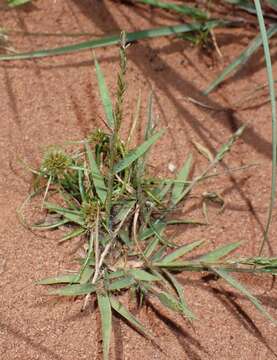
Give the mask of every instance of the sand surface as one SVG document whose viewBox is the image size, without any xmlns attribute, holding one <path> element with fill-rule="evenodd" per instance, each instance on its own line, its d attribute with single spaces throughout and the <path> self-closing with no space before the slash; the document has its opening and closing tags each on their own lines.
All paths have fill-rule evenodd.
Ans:
<svg viewBox="0 0 277 360">
<path fill-rule="evenodd" d="M 31 176 L 20 164 L 21 159 L 37 167 L 45 148 L 50 145 L 83 138 L 89 131 L 101 126 L 104 115 L 98 95 L 97 84 L 90 51 L 70 55 L 27 61 L 0 62 L 1 113 L 0 150 L 0 266 L 0 358 L 4 360 L 78 360 L 101 359 L 101 344 L 99 314 L 91 305 L 81 314 L 82 299 L 60 299 L 47 296 L 47 289 L 33 284 L 36 280 L 60 273 L 71 266 L 71 260 L 77 245 L 76 241 L 59 247 L 52 232 L 42 237 L 30 232 L 21 225 L 16 215 L 16 210 L 24 200 L 31 186 Z M 201 194 L 205 191 L 217 191 L 224 197 L 226 204 L 225 211 L 219 215 L 217 207 L 209 206 L 209 227 L 179 227 L 179 242 L 184 243 L 202 238 L 209 240 L 208 249 L 235 241 L 245 241 L 241 253 L 249 256 L 257 254 L 267 213 L 269 199 L 271 168 L 271 116 L 269 103 L 263 104 L 266 97 L 258 97 L 247 102 L 243 100 L 254 86 L 264 84 L 266 80 L 262 51 L 258 52 L 245 67 L 208 98 L 201 93 L 227 63 L 236 57 L 256 34 L 255 28 L 247 27 L 239 29 L 215 31 L 216 37 L 224 58 L 220 60 L 216 53 L 201 50 L 180 39 L 164 38 L 136 42 L 128 48 L 129 68 L 127 79 L 129 84 L 125 115 L 128 128 L 139 89 L 142 91 L 143 107 L 145 112 L 147 96 L 152 87 L 155 92 L 155 111 L 166 133 L 152 153 L 151 162 L 157 172 L 169 175 L 168 164 L 173 162 L 179 169 L 189 152 L 194 152 L 195 174 L 205 168 L 207 161 L 195 151 L 191 141 L 200 142 L 214 152 L 242 122 L 252 120 L 251 124 L 218 170 L 259 162 L 256 167 L 213 179 L 197 188 L 193 194 L 199 197 L 192 199 L 185 205 L 184 216 L 197 218 L 201 217 Z M 242 296 L 220 281 L 205 281 L 198 275 L 187 274 L 181 277 L 187 300 L 198 318 L 193 324 L 156 306 L 149 306 L 139 312 L 133 307 L 139 318 L 152 329 L 164 351 L 163 353 L 120 320 L 115 318 L 111 354 L 111 359 L 119 360 L 186 359 L 199 360 L 246 359 L 269 360 L 277 358 L 276 328 L 269 322 Z M 10 11 L 1 10 L 1 26 L 14 30 L 10 36 L 14 47 L 20 51 L 41 48 L 47 48 L 118 33 L 120 29 L 130 31 L 178 23 L 176 16 L 142 6 L 134 7 L 111 1 L 38 0 L 32 6 Z M 270 291 L 272 278 L 260 277 L 238 276 L 262 302 L 270 313 L 277 319 L 276 287 Z M 107 49 L 98 49 L 96 53 L 112 93 L 115 89 L 118 64 L 118 48 L 114 46 Z M 277 221 L 275 208 L 270 234 L 272 250 L 277 249 Z M 213 108 L 223 107 L 227 111 L 213 111 L 188 101 L 186 97 L 191 97 Z M 274 71 L 277 76 L 276 39 L 273 44 Z M 137 140 L 141 138 L 145 116 L 143 116 Z M 243 104 L 244 110 L 236 109 Z"/>
</svg>

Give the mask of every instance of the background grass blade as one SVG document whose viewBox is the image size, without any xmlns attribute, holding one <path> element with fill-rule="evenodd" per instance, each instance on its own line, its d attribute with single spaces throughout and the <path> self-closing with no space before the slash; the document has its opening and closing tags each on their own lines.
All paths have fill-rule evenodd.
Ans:
<svg viewBox="0 0 277 360">
<path fill-rule="evenodd" d="M 276 148 L 277 144 L 277 137 L 276 130 L 277 132 L 276 121 L 276 111 L 275 92 L 273 74 L 272 68 L 271 59 L 267 35 L 260 2 L 259 0 L 254 0 L 255 5 L 263 44 L 267 73 L 270 97 L 271 102 L 272 122 L 272 164 L 271 187 L 271 194 L 269 207 L 267 221 L 264 232 L 264 237 L 259 251 L 259 255 L 261 255 L 265 244 L 268 240 L 268 234 L 271 223 L 272 217 L 272 213 L 274 205 L 276 192 L 276 174 L 277 152 Z"/>
<path fill-rule="evenodd" d="M 277 8 L 277 1 L 275 0 L 267 0 L 267 1 L 272 8 L 276 10 Z"/>
<path fill-rule="evenodd" d="M 237 7 L 248 12 L 252 14 L 256 14 L 256 10 L 254 5 L 252 1 L 246 0 L 224 0 L 224 2 L 229 4 L 236 5 L 236 7 Z"/>
<path fill-rule="evenodd" d="M 205 95 L 207 95 L 214 90 L 217 86 L 221 84 L 228 75 L 239 66 L 244 64 L 247 62 L 254 52 L 256 52 L 263 42 L 262 36 L 260 33 L 250 44 L 231 64 L 226 67 L 223 71 L 209 86 L 204 92 Z M 277 24 L 274 24 L 268 29 L 267 34 L 267 39 L 271 39 L 270 38 L 277 33 Z M 1 56 L 0 59 L 1 61 Z"/>
<path fill-rule="evenodd" d="M 38 58 L 61 55 L 93 49 L 101 47 L 115 45 L 119 43 L 120 39 L 120 35 L 115 35 L 113 36 L 107 37 L 95 40 L 91 40 L 58 48 L 46 49 L 39 50 L 30 52 L 13 54 L 13 55 L 8 54 L 0 55 L 0 61 L 7 60 L 17 60 Z M 127 42 L 130 42 L 150 38 L 165 36 L 170 36 L 182 33 L 192 32 L 201 30 L 204 24 L 196 23 L 194 24 L 187 24 L 171 26 L 162 27 L 155 29 L 151 29 L 127 33 L 126 34 L 126 38 Z M 223 27 L 232 23 L 229 21 L 216 20 L 206 21 L 205 25 L 209 27 Z"/>
<path fill-rule="evenodd" d="M 104 360 L 108 360 L 109 358 L 109 353 L 110 343 L 112 328 L 112 312 L 110 302 L 108 295 L 101 294 L 97 294 L 97 298 L 101 319 L 102 334 L 103 346 L 103 358 Z"/>
<path fill-rule="evenodd" d="M 190 16 L 196 19 L 200 19 L 204 20 L 208 18 L 208 15 L 203 11 L 194 7 L 182 5 L 180 5 L 168 2 L 164 2 L 155 0 L 136 0 L 135 2 L 146 4 L 155 7 L 159 8 L 173 11 L 178 13 L 184 15 Z"/>
</svg>

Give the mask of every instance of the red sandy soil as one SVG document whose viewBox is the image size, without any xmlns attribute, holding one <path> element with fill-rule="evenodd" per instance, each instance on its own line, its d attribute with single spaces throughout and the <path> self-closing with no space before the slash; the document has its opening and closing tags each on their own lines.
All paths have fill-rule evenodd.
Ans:
<svg viewBox="0 0 277 360">
<path fill-rule="evenodd" d="M 91 51 L 71 55 L 28 61 L 1 62 L 0 81 L 1 92 L 0 171 L 1 236 L 0 257 L 1 264 L 0 293 L 0 357 L 4 360 L 84 360 L 101 358 L 101 344 L 99 314 L 91 305 L 81 314 L 82 299 L 60 299 L 47 296 L 47 289 L 33 284 L 37 280 L 69 269 L 78 241 L 58 246 L 53 234 L 41 237 L 25 229 L 19 222 L 16 212 L 30 190 L 31 176 L 21 167 L 20 159 L 37 166 L 43 150 L 49 145 L 83 138 L 87 132 L 102 125 L 103 113 L 99 98 Z M 149 90 L 152 86 L 156 95 L 155 107 L 161 126 L 168 131 L 152 153 L 152 163 L 159 172 L 168 174 L 167 168 L 170 161 L 179 168 L 190 151 L 194 154 L 196 174 L 207 165 L 206 161 L 192 146 L 192 140 L 200 142 L 214 151 L 225 141 L 239 124 L 251 120 L 251 125 L 218 170 L 259 162 L 256 167 L 213 179 L 197 188 L 193 194 L 200 196 L 205 191 L 219 191 L 226 201 L 225 211 L 218 215 L 218 208 L 209 207 L 210 226 L 204 227 L 182 227 L 179 235 L 180 243 L 189 242 L 201 238 L 210 240 L 209 248 L 235 241 L 245 241 L 240 254 L 250 256 L 257 254 L 267 213 L 270 187 L 271 165 L 271 117 L 269 103 L 261 104 L 265 98 L 259 97 L 246 103 L 242 99 L 256 86 L 266 82 L 262 51 L 258 52 L 247 65 L 208 98 L 200 94 L 222 68 L 238 55 L 256 33 L 251 27 L 243 29 L 216 31 L 216 37 L 224 58 L 220 60 L 215 51 L 208 53 L 180 39 L 165 38 L 141 41 L 128 48 L 129 66 L 128 77 L 129 87 L 126 103 L 126 120 L 128 124 L 140 88 L 145 105 Z M 111 354 L 111 359 L 191 359 L 196 360 L 215 359 L 275 359 L 277 355 L 276 328 L 259 313 L 244 297 L 220 281 L 203 281 L 199 275 L 180 276 L 188 303 L 199 318 L 193 324 L 155 305 L 139 311 L 133 308 L 139 318 L 152 330 L 164 352 L 132 330 L 121 320 L 115 318 Z M 62 45 L 105 35 L 118 33 L 121 28 L 128 31 L 178 23 L 176 16 L 142 6 L 134 7 L 109 1 L 38 0 L 34 5 L 11 11 L 1 10 L 1 26 L 26 34 L 11 33 L 11 39 L 16 49 L 25 50 Z M 270 290 L 272 279 L 260 276 L 237 276 L 261 301 L 269 312 L 277 319 L 276 288 Z M 118 68 L 118 50 L 116 46 L 95 51 L 111 88 L 115 90 L 115 74 Z M 189 201 L 184 216 L 200 218 L 200 197 Z M 275 208 L 270 236 L 272 249 L 276 256 L 277 219 Z M 213 107 L 224 107 L 227 111 L 211 111 L 187 101 L 185 97 L 192 97 Z M 276 54 L 276 42 L 272 41 L 274 69 L 277 73 Z M 65 36 L 84 32 L 89 34 L 84 36 Z M 235 110 L 240 102 L 247 110 Z"/>
</svg>

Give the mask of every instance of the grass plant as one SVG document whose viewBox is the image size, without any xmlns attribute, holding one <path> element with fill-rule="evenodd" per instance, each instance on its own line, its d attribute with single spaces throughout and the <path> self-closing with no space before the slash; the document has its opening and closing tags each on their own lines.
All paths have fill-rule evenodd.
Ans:
<svg viewBox="0 0 277 360">
<path fill-rule="evenodd" d="M 125 76 L 127 69 L 127 42 L 126 35 L 122 34 L 120 44 L 120 68 L 117 78 L 117 88 L 114 105 L 112 101 L 99 63 L 95 59 L 95 65 L 100 94 L 106 117 L 107 132 L 100 129 L 94 131 L 76 145 L 76 150 L 70 151 L 62 148 L 52 147 L 46 152 L 38 169 L 33 171 L 36 179 L 34 192 L 31 196 L 41 194 L 42 207 L 47 214 L 46 221 L 32 226 L 33 230 L 48 230 L 62 227 L 68 229 L 59 242 L 64 242 L 76 238 L 80 238 L 87 243 L 85 257 L 76 259 L 80 271 L 50 277 L 37 282 L 43 285 L 56 285 L 49 294 L 63 296 L 84 296 L 84 309 L 92 296 L 97 302 L 102 324 L 103 354 L 104 360 L 109 358 L 113 313 L 117 314 L 144 336 L 154 341 L 153 334 L 130 311 L 122 302 L 121 295 L 125 292 L 132 294 L 138 305 L 142 305 L 147 298 L 156 298 L 161 305 L 192 321 L 196 316 L 186 301 L 178 275 L 185 272 L 206 272 L 211 273 L 222 279 L 249 299 L 256 308 L 268 319 L 275 321 L 259 301 L 232 273 L 242 273 L 272 275 L 277 274 L 277 259 L 261 257 L 240 257 L 230 258 L 230 253 L 242 246 L 240 242 L 234 242 L 217 248 L 205 254 L 195 255 L 194 251 L 207 245 L 202 239 L 179 245 L 167 236 L 167 228 L 181 224 L 198 224 L 196 220 L 175 218 L 176 207 L 182 205 L 198 183 L 208 177 L 212 168 L 221 161 L 244 131 L 245 125 L 238 129 L 219 149 L 215 156 L 209 155 L 209 166 L 199 175 L 191 176 L 193 160 L 191 153 L 187 157 L 175 180 L 152 175 L 147 161 L 150 150 L 164 134 L 164 130 L 158 130 L 153 111 L 153 97 L 151 93 L 148 102 L 147 120 L 143 142 L 135 148 L 129 147 L 139 119 L 140 95 L 129 135 L 125 141 L 121 136 L 121 127 L 124 122 L 124 99 L 126 95 L 127 87 Z"/>
<path fill-rule="evenodd" d="M 196 44 L 205 43 L 210 39 L 214 41 L 213 28 L 238 25 L 237 21 L 226 19 L 212 19 L 209 12 L 196 7 L 158 0 L 137 0 L 132 3 L 143 4 L 173 12 L 189 19 L 189 23 L 145 30 L 91 40 L 58 48 L 40 50 L 22 53 L 0 55 L 0 60 L 18 60 L 66 54 L 120 43 L 120 69 L 117 79 L 117 89 L 114 104 L 110 97 L 100 65 L 95 58 L 95 66 L 100 94 L 106 117 L 106 131 L 98 128 L 77 144 L 75 151 L 55 146 L 48 148 L 38 170 L 32 170 L 36 178 L 34 191 L 28 199 L 41 195 L 42 209 L 47 215 L 44 222 L 32 225 L 32 230 L 44 231 L 62 228 L 67 230 L 59 242 L 80 239 L 86 243 L 85 257 L 76 259 L 80 270 L 40 280 L 39 284 L 56 286 L 50 294 L 62 296 L 84 296 L 83 310 L 92 297 L 96 300 L 101 317 L 104 360 L 109 358 L 113 314 L 116 313 L 144 336 L 154 341 L 153 335 L 129 310 L 122 302 L 121 295 L 128 291 L 140 307 L 149 298 L 156 298 L 160 304 L 190 320 L 197 318 L 188 305 L 178 278 L 184 272 L 208 272 L 220 278 L 246 297 L 269 320 L 276 323 L 260 302 L 232 273 L 262 274 L 273 276 L 277 274 L 277 258 L 262 257 L 261 253 L 267 240 L 275 197 L 276 169 L 276 115 L 274 83 L 268 42 L 277 32 L 276 18 L 277 0 L 267 0 L 267 7 L 262 8 L 259 0 L 226 0 L 222 1 L 257 16 L 260 32 L 235 61 L 231 63 L 205 91 L 206 96 L 223 82 L 226 77 L 248 61 L 253 54 L 263 44 L 265 56 L 272 112 L 272 177 L 269 213 L 258 257 L 230 257 L 231 253 L 241 246 L 241 242 L 234 242 L 200 255 L 198 249 L 207 245 L 205 241 L 192 239 L 190 243 L 178 244 L 172 238 L 168 238 L 168 228 L 182 224 L 200 224 L 198 220 L 176 218 L 176 208 L 184 203 L 197 184 L 210 176 L 210 172 L 224 157 L 244 131 L 245 125 L 239 128 L 225 143 L 214 156 L 198 142 L 194 146 L 209 159 L 209 165 L 202 173 L 193 177 L 191 173 L 193 158 L 190 153 L 175 179 L 162 178 L 153 175 L 147 161 L 150 150 L 164 134 L 164 130 L 158 130 L 153 111 L 153 95 L 149 95 L 146 127 L 143 142 L 133 149 L 130 145 L 140 116 L 141 99 L 139 95 L 130 132 L 126 140 L 121 137 L 121 127 L 124 122 L 124 100 L 127 88 L 125 77 L 127 69 L 126 51 L 129 43 L 138 40 L 163 36 L 182 36 Z M 207 220 L 206 200 L 215 200 L 224 206 L 224 200 L 215 193 L 206 193 L 203 203 L 203 211 Z M 8 0 L 7 4 L 12 7 L 26 4 L 31 0 Z M 269 19 L 269 27 L 265 26 L 264 18 Z M 4 31 L 0 39 L 6 41 Z"/>
</svg>

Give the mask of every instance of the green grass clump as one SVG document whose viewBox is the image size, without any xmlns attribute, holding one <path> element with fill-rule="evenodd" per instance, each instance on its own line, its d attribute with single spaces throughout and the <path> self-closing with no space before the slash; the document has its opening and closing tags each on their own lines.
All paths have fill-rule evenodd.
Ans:
<svg viewBox="0 0 277 360">
<path fill-rule="evenodd" d="M 203 240 L 195 240 L 180 246 L 167 237 L 167 227 L 181 224 L 193 224 L 198 222 L 188 219 L 176 219 L 173 215 L 177 205 L 184 201 L 195 185 L 209 176 L 209 171 L 221 160 L 244 130 L 244 125 L 222 146 L 214 158 L 210 154 L 208 168 L 198 176 L 191 179 L 192 155 L 188 156 L 176 179 L 167 179 L 152 175 L 147 163 L 147 157 L 150 149 L 162 136 L 164 132 L 156 128 L 153 112 L 153 100 L 151 95 L 148 102 L 147 123 L 143 142 L 135 148 L 129 148 L 139 117 L 140 95 L 138 99 L 137 110 L 133 118 L 133 123 L 127 141 L 123 140 L 120 135 L 120 129 L 124 119 L 123 104 L 127 87 L 125 76 L 127 70 L 126 49 L 126 38 L 123 33 L 121 40 L 120 55 L 120 69 L 117 79 L 117 88 L 115 104 L 113 106 L 99 63 L 95 61 L 96 70 L 100 93 L 105 112 L 108 131 L 96 130 L 77 145 L 77 150 L 69 152 L 56 147 L 48 149 L 37 172 L 37 188 L 44 193 L 43 206 L 47 213 L 53 215 L 54 221 L 32 226 L 35 229 L 43 230 L 65 227 L 69 230 L 62 238 L 62 242 L 81 237 L 87 241 L 85 258 L 78 259 L 79 267 L 78 272 L 53 277 L 38 281 L 42 285 L 62 285 L 50 292 L 54 295 L 67 296 L 84 296 L 84 308 L 91 297 L 96 298 L 101 317 L 104 359 L 108 360 L 112 327 L 112 314 L 116 312 L 143 335 L 153 340 L 153 336 L 137 318 L 122 304 L 120 297 L 123 292 L 129 291 L 136 296 L 139 304 L 143 304 L 145 299 L 154 297 L 164 306 L 191 320 L 196 318 L 183 295 L 183 289 L 176 275 L 182 272 L 210 272 L 220 277 L 243 294 L 268 318 L 274 321 L 261 304 L 247 289 L 232 276 L 230 272 L 239 272 L 277 274 L 277 258 L 252 258 L 226 259 L 224 258 L 241 245 L 238 241 L 218 248 L 204 255 L 191 257 L 192 252 L 205 244 Z"/>
</svg>

